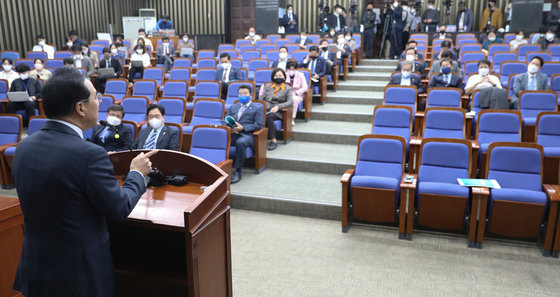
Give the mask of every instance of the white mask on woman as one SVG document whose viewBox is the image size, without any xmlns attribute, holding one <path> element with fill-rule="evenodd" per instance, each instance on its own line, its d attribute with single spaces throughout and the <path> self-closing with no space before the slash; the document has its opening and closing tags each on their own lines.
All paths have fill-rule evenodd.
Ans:
<svg viewBox="0 0 560 297">
<path fill-rule="evenodd" d="M 516 35 L 516 40 L 519 41 L 523 40 L 524 36 L 522 35 Z"/>
<path fill-rule="evenodd" d="M 34 68 L 39 71 L 40 71 L 44 68 L 43 64 L 39 63 L 35 63 L 37 64 L 34 64 Z"/>
<path fill-rule="evenodd" d="M 111 53 L 113 54 L 117 54 L 118 53 L 118 49 L 111 49 Z"/>
<path fill-rule="evenodd" d="M 12 70 L 12 65 L 3 65 L 3 67 L 4 71 L 9 72 Z"/>
</svg>

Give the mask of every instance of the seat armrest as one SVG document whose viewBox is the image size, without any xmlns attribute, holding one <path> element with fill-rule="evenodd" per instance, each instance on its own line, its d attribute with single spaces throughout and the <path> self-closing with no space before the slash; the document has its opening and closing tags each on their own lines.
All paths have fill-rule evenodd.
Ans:
<svg viewBox="0 0 560 297">
<path fill-rule="evenodd" d="M 416 189 L 417 183 L 417 174 L 410 174 L 404 173 L 401 179 L 400 186 L 401 189 Z M 414 177 L 414 181 L 411 183 L 405 183 L 404 180 L 407 175 L 411 175 Z"/>
<path fill-rule="evenodd" d="M 355 169 L 348 169 L 342 176 L 340 179 L 340 182 L 343 184 L 347 184 L 353 176 L 355 172 Z"/>
<path fill-rule="evenodd" d="M 549 198 L 551 202 L 560 202 L 560 194 L 558 191 L 558 185 L 555 185 L 543 184 L 543 190 L 546 194 L 548 198 Z"/>
<path fill-rule="evenodd" d="M 490 194 L 489 188 L 483 187 L 472 187 L 471 190 L 473 195 L 482 196 L 486 196 L 487 198 Z"/>
<path fill-rule="evenodd" d="M 476 150 L 480 149 L 480 146 L 478 141 L 474 139 L 469 140 L 471 141 L 472 149 L 478 149 Z"/>
</svg>

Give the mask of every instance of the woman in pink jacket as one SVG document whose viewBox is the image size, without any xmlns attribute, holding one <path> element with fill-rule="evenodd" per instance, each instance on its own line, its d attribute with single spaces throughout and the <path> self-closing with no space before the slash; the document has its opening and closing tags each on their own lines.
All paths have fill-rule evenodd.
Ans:
<svg viewBox="0 0 560 297">
<path fill-rule="evenodd" d="M 292 84 L 293 113 L 292 125 L 296 125 L 294 120 L 297 114 L 299 104 L 304 100 L 303 96 L 308 89 L 308 85 L 305 76 L 302 72 L 298 71 L 297 70 L 298 63 L 295 61 L 288 61 L 286 65 L 287 75 L 286 82 Z"/>
</svg>

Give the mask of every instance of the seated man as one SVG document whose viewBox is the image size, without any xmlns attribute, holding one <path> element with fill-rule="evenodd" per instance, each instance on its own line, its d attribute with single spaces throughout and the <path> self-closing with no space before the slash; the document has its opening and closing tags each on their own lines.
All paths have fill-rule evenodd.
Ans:
<svg viewBox="0 0 560 297">
<path fill-rule="evenodd" d="M 560 40 L 555 36 L 555 32 L 551 29 L 547 29 L 547 31 L 544 35 L 544 38 L 541 38 L 539 41 L 542 51 L 547 51 L 550 44 L 556 44 L 560 43 Z"/>
<path fill-rule="evenodd" d="M 279 50 L 279 59 L 275 60 L 272 65 L 272 68 L 280 68 L 286 71 L 286 65 L 288 61 L 288 49 L 284 46 L 282 46 Z"/>
<path fill-rule="evenodd" d="M 336 63 L 339 67 L 343 65 L 343 59 L 345 59 L 349 57 L 352 53 L 350 47 L 346 44 L 345 35 L 341 33 L 337 35 L 337 39 L 336 50 L 337 48 L 336 59 L 337 57 Z"/>
<path fill-rule="evenodd" d="M 174 46 L 171 45 L 168 37 L 163 37 L 162 40 L 162 45 L 158 46 L 157 50 L 158 64 L 164 64 L 164 69 L 166 73 L 168 73 L 173 63 L 173 58 L 175 55 L 175 50 Z"/>
<path fill-rule="evenodd" d="M 83 55 L 82 50 L 82 45 L 76 45 L 76 44 L 72 46 L 72 50 L 74 63 L 74 67 L 77 68 L 84 68 L 86 71 L 87 75 L 86 75 L 88 79 L 92 77 L 91 76 L 94 72 L 94 68 L 92 60 L 88 57 Z"/>
<path fill-rule="evenodd" d="M 138 38 L 134 39 L 132 46 L 133 49 L 137 44 L 139 39 L 143 40 L 145 46 L 149 46 L 153 51 L 153 45 L 150 39 L 147 38 L 146 32 L 144 28 L 140 28 L 139 30 L 138 28 Z M 117 43 L 116 41 L 115 43 Z M 121 43 L 122 45 L 122 42 Z"/>
<path fill-rule="evenodd" d="M 63 66 L 68 67 L 74 67 L 74 59 L 70 57 L 68 57 L 63 59 Z"/>
<path fill-rule="evenodd" d="M 447 59 L 451 60 L 452 64 L 452 72 L 458 74 L 459 76 L 463 76 L 462 71 L 457 61 L 452 59 L 453 55 L 453 52 L 446 50 L 447 51 L 442 51 L 440 55 L 441 59 L 432 62 L 432 65 L 428 74 L 428 77 L 431 77 L 432 74 L 441 72 L 441 60 L 443 59 Z"/>
<path fill-rule="evenodd" d="M 417 41 L 413 40 L 409 40 L 406 46 L 406 49 L 412 48 L 416 50 L 416 55 L 415 59 L 417 59 L 421 61 L 424 61 L 424 55 L 420 52 L 418 52 L 417 45 Z M 402 53 L 399 59 L 402 60 L 406 59 L 406 51 Z"/>
<path fill-rule="evenodd" d="M 103 94 L 104 93 L 106 81 L 113 78 L 118 78 L 123 74 L 123 69 L 118 59 L 113 57 L 110 48 L 106 47 L 103 50 L 103 58 L 100 62 L 100 69 L 112 68 L 116 74 L 112 77 L 108 76 L 101 76 L 101 75 L 97 77 L 97 85 Z"/>
<path fill-rule="evenodd" d="M 319 50 L 317 46 L 310 47 L 308 56 L 300 63 L 298 67 L 310 69 L 311 73 L 311 84 L 315 93 L 319 93 L 320 78 L 326 75 L 326 62 L 319 54 Z"/>
<path fill-rule="evenodd" d="M 332 68 L 336 63 L 336 54 L 329 49 L 329 44 L 327 40 L 328 39 L 322 39 L 320 42 L 320 57 L 322 57 L 326 62 L 327 63 L 326 68 L 326 74 L 328 75 L 332 74 Z"/>
<path fill-rule="evenodd" d="M 441 40 L 448 39 L 452 39 L 453 37 L 451 34 L 447 33 L 446 32 L 446 27 L 445 25 L 441 25 L 438 29 L 438 33 L 433 34 L 433 40 L 438 39 L 443 39 Z"/>
<path fill-rule="evenodd" d="M 408 48 L 406 51 L 406 61 L 413 63 L 412 66 L 412 72 L 418 72 L 422 75 L 421 76 L 422 79 L 426 77 L 423 63 L 417 60 L 415 60 L 416 54 L 416 50 L 413 48 Z M 401 61 L 397 66 L 396 71 L 401 71 L 402 63 Z"/>
<path fill-rule="evenodd" d="M 482 46 L 482 51 L 488 58 L 489 50 L 489 46 L 495 44 L 500 44 L 504 43 L 502 39 L 496 35 L 495 30 L 490 30 L 488 34 L 488 39 L 485 41 L 484 42 Z"/>
<path fill-rule="evenodd" d="M 451 59 L 454 61 L 457 61 L 458 59 L 457 55 L 451 48 L 452 45 L 450 41 L 446 40 L 441 43 L 441 50 L 438 52 L 436 52 L 433 54 L 432 61 L 436 60 L 440 60 L 442 59 L 441 54 L 442 53 L 445 51 L 450 51 L 452 55 Z"/>
<path fill-rule="evenodd" d="M 295 44 L 298 44 L 301 50 L 302 49 L 306 49 L 308 44 L 312 43 L 312 40 L 307 37 L 308 34 L 306 30 L 303 30 L 300 34 L 300 38 L 296 39 Z"/>
<path fill-rule="evenodd" d="M 413 86 L 417 86 L 417 93 L 425 93 L 420 78 L 415 75 L 412 75 L 412 62 L 408 61 L 403 61 L 401 67 L 402 71 L 392 76 L 389 85 Z"/>
<path fill-rule="evenodd" d="M 29 96 L 29 101 L 23 102 L 8 102 L 6 107 L 7 113 L 11 113 L 15 114 L 17 109 L 25 109 L 26 115 L 25 119 L 35 115 L 35 111 L 38 107 L 37 100 L 42 97 L 41 92 L 42 88 L 42 84 L 36 79 L 30 76 L 30 68 L 26 63 L 22 63 L 16 66 L 16 71 L 20 77 L 14 80 L 9 88 L 9 92 L 27 92 Z"/>
<path fill-rule="evenodd" d="M 46 45 L 46 40 L 44 36 L 40 34 L 36 36 L 37 45 L 35 45 L 32 49 L 33 52 L 45 52 L 47 55 L 47 59 L 54 59 L 54 55 L 55 49 L 51 46 L 47 44 Z"/>
<path fill-rule="evenodd" d="M 499 77 L 492 75 L 488 75 L 491 71 L 491 63 L 488 59 L 483 59 L 478 62 L 478 74 L 474 74 L 469 78 L 465 87 L 465 94 L 471 95 L 475 90 L 480 89 L 493 87 L 496 88 L 502 88 Z"/>
<path fill-rule="evenodd" d="M 522 91 L 527 90 L 549 90 L 548 79 L 546 74 L 540 72 L 540 70 L 544 64 L 544 60 L 540 57 L 533 57 L 529 63 L 527 73 L 518 74 L 514 79 L 513 84 L 513 88 L 514 92 L 511 98 L 511 108 L 517 110 L 518 108 L 519 97 Z"/>
<path fill-rule="evenodd" d="M 250 44 L 255 44 L 256 42 L 257 41 L 261 39 L 261 37 L 260 36 L 256 34 L 256 31 L 254 27 L 250 27 L 248 36 L 245 37 L 245 39 L 250 41 L 252 43 Z"/>
<path fill-rule="evenodd" d="M 221 98 L 225 100 L 227 98 L 228 86 L 228 82 L 242 80 L 242 76 L 240 68 L 234 68 L 231 62 L 231 56 L 227 53 L 222 53 L 220 56 L 221 68 L 218 69 L 215 80 L 221 82 Z"/>
<path fill-rule="evenodd" d="M 441 73 L 435 75 L 431 78 L 430 83 L 428 89 L 434 87 L 441 87 L 458 88 L 463 92 L 464 86 L 463 81 L 461 77 L 452 73 L 452 67 L 451 60 L 447 59 L 441 59 Z M 421 104 L 421 110 L 424 110 L 426 105 L 426 99 L 424 99 Z"/>
<path fill-rule="evenodd" d="M 131 147 L 133 149 L 156 149 L 179 150 L 179 136 L 176 130 L 165 125 L 165 108 L 162 106 L 157 104 L 153 104 L 148 107 L 147 116 L 149 125 L 140 131 L 136 140 Z"/>
<path fill-rule="evenodd" d="M 108 152 L 116 152 L 126 150 L 130 148 L 132 143 L 132 131 L 129 126 L 125 126 L 121 123 L 125 113 L 123 106 L 116 104 L 112 104 L 107 111 L 107 123 L 112 127 L 108 126 L 98 125 L 93 128 L 92 137 L 89 141 L 102 147 Z"/>
<path fill-rule="evenodd" d="M 252 104 L 252 97 L 251 99 L 252 89 L 250 85 L 241 85 L 238 90 L 239 102 L 232 105 L 226 116 L 229 116 L 235 119 L 237 126 L 231 128 L 231 140 L 230 145 L 236 147 L 236 155 L 234 159 L 233 168 L 231 179 L 231 184 L 239 182 L 242 176 L 242 168 L 246 159 L 246 151 L 248 147 L 254 148 L 254 137 L 252 133 L 257 130 L 262 129 L 264 125 L 264 111 L 262 105 L 258 104 Z"/>
</svg>

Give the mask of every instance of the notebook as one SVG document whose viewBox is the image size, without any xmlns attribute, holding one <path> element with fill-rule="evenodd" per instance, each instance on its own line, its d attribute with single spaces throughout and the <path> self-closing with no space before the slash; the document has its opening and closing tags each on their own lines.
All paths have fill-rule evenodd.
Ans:
<svg viewBox="0 0 560 297">
<path fill-rule="evenodd" d="M 131 63 L 131 67 L 136 67 L 138 68 L 143 67 L 143 62 L 138 60 L 133 61 L 129 62 Z"/>
<path fill-rule="evenodd" d="M 182 48 L 180 52 L 180 55 L 185 55 L 192 56 L 193 54 L 193 49 L 191 48 Z"/>
<path fill-rule="evenodd" d="M 114 78 L 115 76 L 115 72 L 113 68 L 111 67 L 107 68 L 100 68 L 99 71 L 99 77 L 102 78 Z"/>
<path fill-rule="evenodd" d="M 9 99 L 9 101 L 14 102 L 24 102 L 29 101 L 29 96 L 27 92 L 25 91 L 21 91 L 19 92 L 8 92 L 7 95 Z"/>
</svg>

